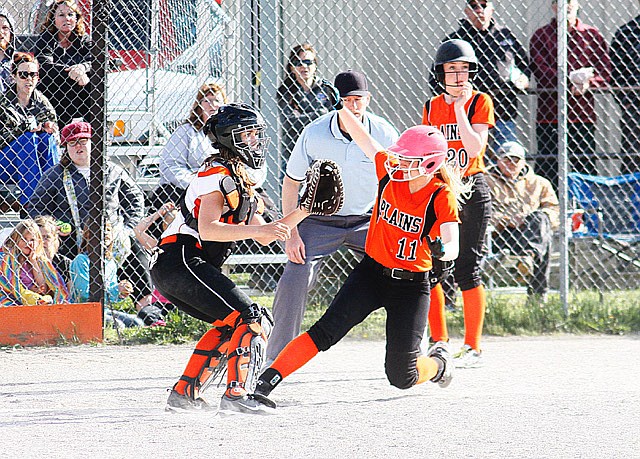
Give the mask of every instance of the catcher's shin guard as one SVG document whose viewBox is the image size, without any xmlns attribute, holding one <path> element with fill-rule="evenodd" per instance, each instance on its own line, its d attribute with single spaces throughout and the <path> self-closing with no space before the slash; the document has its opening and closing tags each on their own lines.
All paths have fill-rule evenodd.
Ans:
<svg viewBox="0 0 640 459">
<path fill-rule="evenodd" d="M 233 328 L 228 326 L 218 328 L 219 340 L 213 349 L 207 351 L 197 349 L 193 352 L 207 357 L 200 371 L 197 382 L 199 393 L 203 393 L 208 387 L 219 375 L 221 380 L 223 376 L 222 372 L 226 371 L 227 354 L 229 343 L 233 332 Z"/>
<path fill-rule="evenodd" d="M 255 304 L 241 313 L 241 322 L 235 329 L 229 343 L 228 354 L 228 374 L 226 395 L 230 397 L 241 397 L 246 394 L 254 392 L 260 370 L 264 362 L 267 343 L 273 324 L 272 320 L 267 310 Z"/>
</svg>

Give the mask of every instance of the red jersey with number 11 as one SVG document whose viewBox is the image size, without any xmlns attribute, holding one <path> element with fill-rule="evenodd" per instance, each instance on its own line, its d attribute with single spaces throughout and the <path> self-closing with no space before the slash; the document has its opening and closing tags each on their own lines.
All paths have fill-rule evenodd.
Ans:
<svg viewBox="0 0 640 459">
<path fill-rule="evenodd" d="M 376 172 L 379 180 L 378 193 L 367 236 L 365 249 L 367 254 L 379 263 L 389 268 L 398 268 L 415 272 L 424 272 L 432 269 L 432 260 L 426 237 L 430 236 L 432 240 L 440 235 L 440 224 L 448 222 L 459 222 L 456 198 L 447 184 L 435 176 L 425 187 L 412 194 L 409 189 L 409 182 L 390 181 L 384 165 L 389 155 L 384 151 L 376 153 L 375 160 Z"/>
</svg>

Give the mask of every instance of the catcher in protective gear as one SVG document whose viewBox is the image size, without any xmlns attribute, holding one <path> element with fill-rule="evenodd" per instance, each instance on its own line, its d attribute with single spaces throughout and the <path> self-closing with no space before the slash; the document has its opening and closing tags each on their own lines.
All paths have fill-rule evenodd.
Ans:
<svg viewBox="0 0 640 459">
<path fill-rule="evenodd" d="M 334 161 L 328 160 L 315 160 L 308 169 L 306 174 L 304 190 L 300 200 L 299 207 L 303 210 L 312 215 L 321 215 L 328 216 L 333 215 L 341 210 L 344 202 L 344 190 L 340 167 Z"/>
<path fill-rule="evenodd" d="M 289 239 L 293 228 L 310 214 L 301 208 L 295 209 L 282 218 L 268 223 L 262 218 L 256 197 L 255 183 L 248 174 L 246 168 L 260 167 L 264 161 L 266 140 L 263 134 L 266 127 L 258 111 L 244 103 L 222 106 L 218 113 L 207 121 L 208 135 L 219 151 L 206 159 L 181 198 L 181 210 L 164 232 L 155 253 L 155 260 L 150 268 L 153 281 L 160 292 L 183 312 L 214 325 L 200 339 L 182 375 L 169 394 L 166 410 L 173 411 L 202 410 L 210 407 L 199 395 L 226 362 L 227 369 L 227 386 L 220 403 L 220 413 L 269 413 L 268 400 L 257 401 L 251 394 L 264 361 L 265 349 L 273 323 L 267 311 L 256 304 L 220 269 L 227 253 L 233 250 L 232 244 L 240 240 L 251 239 L 263 245 Z"/>
</svg>

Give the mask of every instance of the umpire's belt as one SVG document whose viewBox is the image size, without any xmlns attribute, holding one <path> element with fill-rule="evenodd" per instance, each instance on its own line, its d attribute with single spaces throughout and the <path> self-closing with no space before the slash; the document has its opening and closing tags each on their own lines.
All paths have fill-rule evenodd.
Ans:
<svg viewBox="0 0 640 459">
<path fill-rule="evenodd" d="M 424 281 L 428 276 L 428 272 L 414 272 L 405 270 L 398 268 L 389 268 L 379 263 L 373 259 L 371 257 L 367 256 L 371 263 L 386 277 L 387 277 L 399 280 L 418 281 Z"/>
</svg>

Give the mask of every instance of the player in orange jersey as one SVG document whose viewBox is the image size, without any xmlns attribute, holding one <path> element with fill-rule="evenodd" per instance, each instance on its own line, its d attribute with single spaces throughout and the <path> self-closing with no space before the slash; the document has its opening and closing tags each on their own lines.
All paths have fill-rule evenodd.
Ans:
<svg viewBox="0 0 640 459">
<path fill-rule="evenodd" d="M 423 111 L 423 124 L 436 127 L 445 135 L 448 145 L 448 161 L 453 164 L 471 190 L 460 211 L 460 254 L 453 269 L 455 279 L 462 292 L 465 332 L 464 346 L 454 357 L 456 367 L 472 367 L 481 365 L 482 355 L 480 345 L 486 304 L 484 288 L 481 281 L 480 269 L 485 236 L 491 212 L 491 200 L 489 188 L 484 176 L 484 155 L 487 144 L 489 130 L 495 123 L 492 99 L 488 95 L 473 90 L 470 77 L 477 72 L 478 61 L 471 45 L 463 40 L 454 39 L 442 43 L 437 51 L 433 71 L 444 92 L 426 102 Z M 441 283 L 452 271 L 445 266 L 434 269 L 441 272 L 439 279 L 433 279 L 429 317 L 431 340 L 435 342 L 449 342 L 444 310 L 445 301 Z"/>
<path fill-rule="evenodd" d="M 458 252 L 458 205 L 454 186 L 449 183 L 450 175 L 442 167 L 446 158 L 447 145 L 443 135 L 435 127 L 415 126 L 405 131 L 394 145 L 385 151 L 348 109 L 340 108 L 340 96 L 335 96 L 339 113 L 349 134 L 375 166 L 378 180 L 378 190 L 365 247 L 366 255 L 351 273 L 323 316 L 307 331 L 289 343 L 259 378 L 255 394 L 265 398 L 281 380 L 305 364 L 320 351 L 326 351 L 375 310 L 385 308 L 387 315 L 387 337 L 385 367 L 387 378 L 393 386 L 404 389 L 429 380 L 445 388 L 450 383 L 452 375 L 452 359 L 445 346 L 437 345 L 431 348 L 425 356 L 420 353 L 420 341 L 425 329 L 429 303 L 429 272 L 434 258 L 445 260 L 455 259 Z"/>
</svg>

